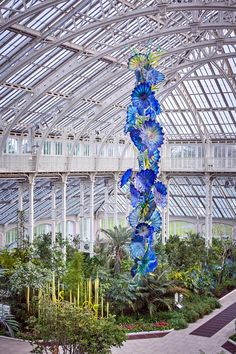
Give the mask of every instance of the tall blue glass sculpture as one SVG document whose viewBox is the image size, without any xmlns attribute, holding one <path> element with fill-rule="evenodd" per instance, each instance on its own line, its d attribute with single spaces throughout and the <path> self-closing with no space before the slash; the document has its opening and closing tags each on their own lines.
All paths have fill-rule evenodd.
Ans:
<svg viewBox="0 0 236 354">
<path fill-rule="evenodd" d="M 163 129 L 157 120 L 157 116 L 161 113 L 160 105 L 155 96 L 159 83 L 164 80 L 164 75 L 156 69 L 160 53 L 148 51 L 146 54 L 140 53 L 136 53 L 130 57 L 128 64 L 129 69 L 135 72 L 136 84 L 131 96 L 131 103 L 127 109 L 127 114 L 126 123 L 124 129 L 125 134 L 129 134 L 132 141 L 138 152 L 139 171 L 135 173 L 129 168 L 122 176 L 120 185 L 129 187 L 132 210 L 128 218 L 128 222 L 134 231 L 131 237 L 130 251 L 134 264 L 131 270 L 132 276 L 139 275 L 144 275 L 155 270 L 158 263 L 156 254 L 153 248 L 153 241 L 156 235 L 160 233 L 162 220 L 160 210 L 166 206 L 167 198 L 167 190 L 164 184 L 158 180 L 160 153 L 160 148 L 164 141 L 164 136 Z"/>
</svg>

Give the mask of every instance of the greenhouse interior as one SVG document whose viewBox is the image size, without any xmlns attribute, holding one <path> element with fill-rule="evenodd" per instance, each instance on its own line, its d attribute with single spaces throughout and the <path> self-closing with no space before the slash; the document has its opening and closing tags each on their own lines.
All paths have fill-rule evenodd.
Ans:
<svg viewBox="0 0 236 354">
<path fill-rule="evenodd" d="M 231 0 L 1 0 L 0 5 L 0 289 L 0 354 L 52 353 L 75 354 L 217 354 L 236 353 L 236 15 L 236 1 Z"/>
</svg>

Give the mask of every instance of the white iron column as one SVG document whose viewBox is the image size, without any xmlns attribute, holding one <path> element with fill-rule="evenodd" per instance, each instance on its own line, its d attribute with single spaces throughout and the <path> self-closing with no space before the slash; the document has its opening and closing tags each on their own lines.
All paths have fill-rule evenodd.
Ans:
<svg viewBox="0 0 236 354">
<path fill-rule="evenodd" d="M 20 183 L 18 185 L 18 209 L 21 213 L 23 210 L 23 185 L 24 184 Z"/>
<path fill-rule="evenodd" d="M 205 177 L 206 189 L 206 202 L 205 221 L 205 244 L 207 248 L 211 247 L 212 245 L 212 186 L 213 182 L 209 173 L 207 173 Z"/>
<path fill-rule="evenodd" d="M 109 197 L 108 192 L 108 181 L 106 178 L 104 182 L 105 184 L 105 189 L 104 206 L 104 229 L 108 230 L 108 208 L 109 204 L 108 201 Z"/>
<path fill-rule="evenodd" d="M 51 197 L 51 223 L 52 229 L 51 227 L 52 236 L 52 240 L 51 238 L 52 246 L 55 243 L 56 239 L 56 191 L 55 184 L 52 184 Z"/>
<path fill-rule="evenodd" d="M 17 242 L 17 247 L 21 247 L 22 245 L 23 240 L 24 236 L 24 224 L 23 205 L 23 183 L 19 183 L 18 186 L 18 223 Z"/>
<path fill-rule="evenodd" d="M 84 230 L 84 183 L 81 179 L 80 182 L 80 215 L 80 236 L 82 241 L 86 240 L 85 239 Z"/>
<path fill-rule="evenodd" d="M 94 193 L 95 179 L 95 175 L 96 174 L 92 173 L 90 175 L 90 257 L 93 257 L 94 253 L 94 241 L 95 237 L 94 232 Z"/>
<path fill-rule="evenodd" d="M 117 226 L 118 228 L 118 173 L 115 173 L 114 176 L 114 202 L 113 206 L 114 210 L 114 226 Z"/>
<path fill-rule="evenodd" d="M 166 215 L 166 241 L 168 240 L 170 235 L 169 236 L 170 220 L 170 178 L 167 178 L 167 184 L 166 182 L 167 192 L 167 198 Z"/>
<path fill-rule="evenodd" d="M 29 215 L 28 228 L 29 242 L 32 243 L 34 238 L 34 190 L 35 180 L 35 176 L 34 174 L 30 174 L 28 177 L 29 185 Z"/>
<path fill-rule="evenodd" d="M 67 210 L 66 200 L 67 182 L 67 174 L 62 174 L 61 178 L 62 180 L 62 206 L 61 211 L 62 231 L 62 238 L 65 242 L 67 238 L 66 225 L 66 208 Z"/>
<path fill-rule="evenodd" d="M 167 191 L 167 204 L 165 208 L 163 208 L 162 213 L 162 244 L 165 244 L 166 242 L 169 238 L 169 194 L 170 196 L 169 190 L 170 184 L 170 180 L 171 179 L 167 178 L 166 174 L 163 174 L 162 180 L 165 185 L 166 185 Z"/>
</svg>

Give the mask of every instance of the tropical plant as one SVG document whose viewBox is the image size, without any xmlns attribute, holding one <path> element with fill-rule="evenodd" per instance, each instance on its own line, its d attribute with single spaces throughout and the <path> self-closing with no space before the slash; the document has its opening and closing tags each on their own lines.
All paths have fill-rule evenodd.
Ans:
<svg viewBox="0 0 236 354">
<path fill-rule="evenodd" d="M 188 291 L 184 288 L 180 286 L 174 281 L 169 279 L 169 270 L 160 268 L 155 269 L 157 270 L 154 273 L 140 279 L 138 286 L 136 290 L 137 302 L 137 307 L 144 312 L 148 311 L 151 317 L 152 317 L 157 310 L 172 310 L 174 303 L 174 294 L 177 292 L 187 295 Z"/>
<path fill-rule="evenodd" d="M 111 245 L 112 249 L 111 251 L 114 256 L 114 273 L 120 273 L 121 271 L 121 262 L 123 258 L 125 253 L 127 253 L 127 245 L 130 239 L 131 233 L 132 235 L 132 230 L 126 227 L 123 227 L 119 225 L 119 227 L 115 226 L 113 230 L 109 229 L 105 230 L 105 229 L 100 230 L 108 237 L 108 243 Z"/>
<path fill-rule="evenodd" d="M 135 284 L 133 283 L 131 275 L 128 273 L 124 273 L 126 274 L 120 274 L 110 280 L 110 285 L 107 290 L 106 294 L 109 301 L 111 302 L 114 313 L 118 314 L 122 314 L 125 312 L 133 312 L 135 308 L 135 304 L 137 299 L 135 292 Z"/>
<path fill-rule="evenodd" d="M 18 331 L 19 327 L 19 325 L 15 318 L 9 311 L 9 306 L 8 306 L 1 304 L 0 307 L 0 326 L 6 329 L 6 330 L 12 338 L 13 336 L 14 338 L 14 333 Z M 7 308 L 8 310 L 5 309 Z"/>
</svg>

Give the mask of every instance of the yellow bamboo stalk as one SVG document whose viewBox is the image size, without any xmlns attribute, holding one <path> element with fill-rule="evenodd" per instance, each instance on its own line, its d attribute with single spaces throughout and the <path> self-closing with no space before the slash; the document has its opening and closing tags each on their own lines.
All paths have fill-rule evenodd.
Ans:
<svg viewBox="0 0 236 354">
<path fill-rule="evenodd" d="M 69 296 L 69 300 L 71 304 L 72 302 L 72 291 L 70 289 Z"/>
<path fill-rule="evenodd" d="M 41 310 L 40 306 L 41 308 L 42 294 L 42 289 L 39 289 L 38 294 L 38 316 L 40 317 Z"/>
<path fill-rule="evenodd" d="M 91 278 L 89 278 L 88 285 L 88 292 L 89 302 L 91 305 L 92 301 L 92 282 Z"/>
<path fill-rule="evenodd" d="M 58 295 L 58 301 L 60 301 L 60 295 L 59 297 L 60 291 L 60 278 L 58 277 L 57 289 Z"/>
<path fill-rule="evenodd" d="M 103 295 L 101 295 L 101 315 L 102 319 L 104 315 L 104 306 Z"/>
<path fill-rule="evenodd" d="M 87 283 L 85 280 L 84 287 L 84 303 L 87 302 Z"/>
<path fill-rule="evenodd" d="M 52 302 L 55 303 L 56 303 L 56 297 L 55 282 L 55 274 L 53 270 L 52 275 Z"/>
<path fill-rule="evenodd" d="M 26 295 L 27 309 L 29 313 L 30 305 L 30 289 L 31 288 L 27 287 Z"/>
<path fill-rule="evenodd" d="M 107 309 L 106 313 L 107 311 L 107 319 L 109 316 L 109 302 L 107 302 L 107 306 L 106 311 Z"/>
<path fill-rule="evenodd" d="M 78 281 L 77 290 L 77 305 L 79 308 L 80 302 L 80 285 Z"/>
<path fill-rule="evenodd" d="M 99 302 L 99 280 L 98 275 L 95 280 L 95 302 L 98 306 Z"/>
</svg>

